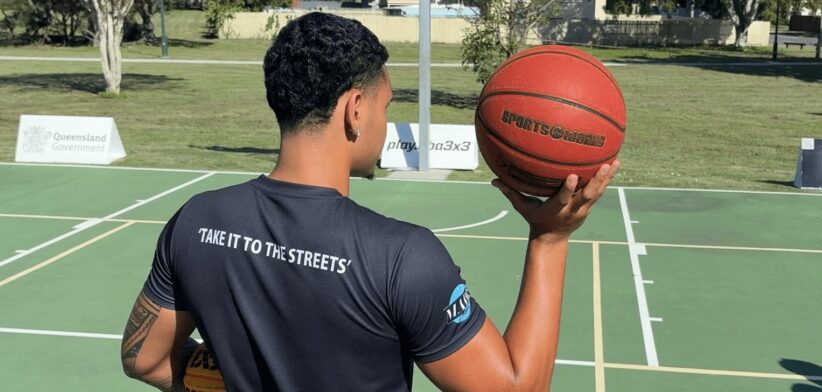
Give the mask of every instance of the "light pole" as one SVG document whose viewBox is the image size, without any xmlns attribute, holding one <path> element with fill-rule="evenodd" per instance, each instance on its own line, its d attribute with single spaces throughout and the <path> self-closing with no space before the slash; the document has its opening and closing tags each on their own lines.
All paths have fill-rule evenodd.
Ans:
<svg viewBox="0 0 822 392">
<path fill-rule="evenodd" d="M 165 28 L 165 13 L 164 0 L 160 0 L 160 6 L 161 28 L 161 38 L 162 58 L 168 58 L 168 41 Z"/>
<path fill-rule="evenodd" d="M 779 30 L 780 4 L 779 0 L 776 1 L 777 4 L 776 11 L 776 26 L 773 46 L 772 55 L 772 60 L 776 62 L 777 56 Z"/>
<path fill-rule="evenodd" d="M 818 61 L 820 58 L 820 51 L 822 47 L 822 14 L 820 14 L 819 20 L 820 22 L 818 28 L 818 37 L 816 49 L 815 57 Z"/>
</svg>

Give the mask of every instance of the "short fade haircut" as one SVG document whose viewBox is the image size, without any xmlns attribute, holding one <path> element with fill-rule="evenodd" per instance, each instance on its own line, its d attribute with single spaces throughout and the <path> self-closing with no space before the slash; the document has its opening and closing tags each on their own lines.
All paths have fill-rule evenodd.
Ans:
<svg viewBox="0 0 822 392">
<path fill-rule="evenodd" d="M 281 30 L 266 54 L 263 65 L 267 100 L 275 114 L 283 134 L 294 132 L 299 128 L 327 124 L 332 116 L 338 100 L 343 93 L 353 88 L 369 89 L 385 77 L 383 67 L 388 58 L 387 51 L 374 34 L 359 22 L 334 15 L 315 12 L 300 17 L 292 21 Z"/>
</svg>

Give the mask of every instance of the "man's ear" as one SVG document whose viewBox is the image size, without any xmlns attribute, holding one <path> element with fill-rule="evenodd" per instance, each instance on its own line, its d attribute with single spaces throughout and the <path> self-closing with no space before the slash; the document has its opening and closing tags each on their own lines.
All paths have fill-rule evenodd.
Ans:
<svg viewBox="0 0 822 392">
<path fill-rule="evenodd" d="M 349 135 L 356 133 L 355 131 L 360 129 L 363 114 L 362 111 L 364 107 L 364 96 L 362 91 L 358 89 L 352 89 L 348 94 L 345 103 L 345 127 L 344 131 Z"/>
</svg>

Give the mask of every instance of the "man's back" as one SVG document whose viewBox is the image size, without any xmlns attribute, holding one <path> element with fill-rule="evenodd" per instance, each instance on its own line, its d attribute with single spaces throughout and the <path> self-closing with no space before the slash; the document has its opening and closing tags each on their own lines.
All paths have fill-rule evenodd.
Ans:
<svg viewBox="0 0 822 392">
<path fill-rule="evenodd" d="M 390 219 L 363 208 L 333 189 L 288 183 L 261 177 L 247 183 L 195 196 L 179 211 L 162 234 L 152 270 L 144 292 L 159 305 L 191 311 L 201 333 L 218 359 L 223 377 L 231 390 L 410 390 L 413 360 L 428 362 L 447 356 L 471 339 L 482 326 L 485 313 L 469 298 L 458 270 L 441 244 L 427 229 Z"/>
<path fill-rule="evenodd" d="M 428 230 L 386 219 L 347 200 L 350 176 L 372 178 L 387 134 L 388 108 L 394 94 L 385 65 L 389 55 L 375 35 L 358 22 L 330 14 L 309 12 L 280 29 L 263 62 L 266 98 L 278 120 L 281 149 L 269 178 L 194 198 L 165 229 L 147 285 L 137 297 L 123 335 L 121 358 L 125 373 L 166 391 L 181 391 L 186 362 L 197 344 L 189 335 L 198 326 L 221 366 L 229 390 L 401 390 L 409 388 L 412 358 L 437 386 L 446 390 L 486 390 L 503 391 L 546 390 L 550 385 L 557 348 L 565 268 L 570 234 L 581 225 L 616 173 L 618 165 L 603 165 L 597 175 L 581 190 L 578 175 L 569 175 L 559 193 L 545 201 L 521 194 L 498 180 L 493 181 L 530 228 L 518 302 L 503 336 L 476 304 L 443 246 Z"/>
</svg>

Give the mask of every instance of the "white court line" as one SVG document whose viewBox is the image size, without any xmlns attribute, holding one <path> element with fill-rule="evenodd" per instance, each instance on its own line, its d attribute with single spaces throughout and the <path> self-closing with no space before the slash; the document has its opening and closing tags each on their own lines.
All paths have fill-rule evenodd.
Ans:
<svg viewBox="0 0 822 392">
<path fill-rule="evenodd" d="M 645 243 L 646 246 L 657 247 L 679 248 L 698 249 L 721 250 L 746 251 L 780 252 L 793 253 L 799 253 L 822 254 L 822 249 L 783 248 L 753 247 L 731 246 L 709 245 L 668 244 L 662 243 Z"/>
<path fill-rule="evenodd" d="M 0 213 L 0 218 L 17 218 L 32 219 L 55 220 L 71 220 L 78 221 L 101 220 L 101 218 L 84 217 L 64 216 L 37 215 L 35 214 L 16 214 Z M 150 224 L 166 224 L 168 220 L 151 220 L 129 219 L 120 219 L 114 218 L 103 220 L 108 222 L 116 222 L 129 223 L 127 222 Z"/>
<path fill-rule="evenodd" d="M 665 372 L 687 374 L 693 374 L 717 376 L 726 376 L 756 378 L 796 380 L 806 380 L 815 381 L 822 380 L 822 375 L 805 375 L 797 374 L 775 373 L 737 371 L 710 369 L 687 368 L 675 367 L 653 367 L 642 365 L 627 364 L 609 363 L 605 363 L 606 368 L 644 371 Z"/>
<path fill-rule="evenodd" d="M 650 319 L 645 289 L 639 263 L 636 244 L 631 224 L 631 221 L 623 187 L 617 187 L 628 243 L 629 252 L 634 278 L 635 288 L 637 297 L 639 312 L 647 361 L 649 366 L 657 366 L 659 365 L 653 332 Z"/>
<path fill-rule="evenodd" d="M 752 194 L 775 195 L 809 196 L 815 196 L 819 197 L 822 196 L 822 192 L 810 193 L 812 192 L 788 192 L 766 191 L 735 190 L 719 189 L 682 188 L 646 187 L 624 187 L 622 188 L 633 190 L 665 191 L 697 192 L 726 193 Z"/>
<path fill-rule="evenodd" d="M 139 171 L 160 172 L 185 173 L 200 173 L 204 174 L 208 173 L 221 174 L 255 175 L 266 174 L 259 172 L 225 171 L 217 171 L 190 169 L 156 168 L 148 168 L 124 166 L 83 165 L 81 164 L 65 164 L 43 163 L 31 163 L 9 162 L 0 162 L 0 166 L 16 166 L 39 167 L 79 168 L 86 169 L 98 169 L 121 170 Z"/>
<path fill-rule="evenodd" d="M 94 169 L 105 169 L 122 170 L 145 171 L 191 173 L 209 173 L 233 175 L 259 175 L 267 173 L 253 172 L 231 171 L 213 171 L 190 169 L 148 168 L 121 166 L 86 165 L 72 164 L 53 164 L 31 163 L 5 162 L 0 162 L 0 166 L 63 167 Z M 809 196 L 822 197 L 822 192 L 786 192 L 764 191 L 735 190 L 719 189 L 681 188 L 641 187 L 623 186 L 620 188 L 631 190 L 670 191 L 699 192 L 735 193 L 746 194 L 780 195 L 801 196 Z M 377 181 L 394 181 L 417 182 L 478 185 L 491 186 L 490 181 L 435 180 L 417 179 L 402 179 L 381 177 L 374 180 Z M 362 178 L 352 177 L 351 180 L 362 180 Z"/>
<path fill-rule="evenodd" d="M 99 339 L 121 340 L 123 335 L 113 334 L 93 333 L 50 330 L 29 329 L 13 328 L 8 328 L 0 327 L 0 333 L 31 335 L 57 336 L 64 337 L 75 337 Z M 200 343 L 201 343 L 203 339 L 193 339 Z"/>
<path fill-rule="evenodd" d="M 614 369 L 624 369 L 629 370 L 708 375 L 774 379 L 801 380 L 817 381 L 822 380 L 822 376 L 810 375 L 733 371 L 710 369 L 685 368 L 671 367 L 653 367 L 642 365 L 611 363 L 604 363 L 604 367 Z M 12 328 L 0 327 L 0 333 L 32 335 L 88 338 L 97 339 L 118 340 L 122 340 L 122 335 L 114 334 L 93 333 L 51 330 Z M 590 361 L 585 361 L 557 359 L 555 363 L 561 365 L 595 367 L 595 363 Z M 200 338 L 195 341 L 202 342 Z"/>
<path fill-rule="evenodd" d="M 771 252 L 798 253 L 822 254 L 822 249 L 782 248 L 756 247 L 729 246 L 713 245 L 687 244 L 653 243 L 649 242 L 640 244 L 646 247 L 677 248 L 719 250 L 746 251 Z M 18 214 L 0 213 L 0 218 L 23 218 L 53 220 L 68 220 L 85 221 L 101 218 L 67 216 L 24 214 Z M 474 239 L 500 240 L 515 241 L 528 241 L 527 237 L 494 236 L 474 235 L 446 234 L 436 234 L 440 237 Z M 115 219 L 104 220 L 108 222 L 120 222 L 124 223 L 131 222 L 143 224 L 166 224 L 168 221 L 162 220 Z M 589 244 L 597 242 L 603 245 L 628 245 L 628 243 L 623 241 L 591 240 L 577 240 L 571 239 L 570 243 Z M 646 283 L 653 284 L 653 281 L 646 281 Z M 23 252 L 26 250 L 18 250 L 15 252 Z"/>
<path fill-rule="evenodd" d="M 0 328 L 0 333 L 22 334 L 29 335 L 42 335 L 53 336 L 76 337 L 103 339 L 121 340 L 123 335 L 77 332 L 62 331 L 46 330 L 30 329 L 10 328 Z"/>
<path fill-rule="evenodd" d="M 59 254 L 28 268 L 13 275 L 1 281 L 0 282 L 0 287 L 12 282 L 29 274 L 56 262 L 65 257 L 96 242 L 122 230 L 134 224 L 134 222 L 129 222 L 117 227 L 69 249 Z"/>
<path fill-rule="evenodd" d="M 591 361 L 566 360 L 560 359 L 556 359 L 555 364 L 565 365 L 580 366 L 594 367 L 595 363 Z"/>
<path fill-rule="evenodd" d="M 475 227 L 487 224 L 501 219 L 507 215 L 508 211 L 507 210 L 503 210 L 494 217 L 483 221 L 461 226 L 451 227 L 447 228 L 435 229 L 431 230 L 432 232 L 437 233 L 449 231 L 453 231 L 462 229 Z"/>
<path fill-rule="evenodd" d="M 755 378 L 799 380 L 806 380 L 815 381 L 822 380 L 822 376 L 810 375 L 754 372 L 717 370 L 713 369 L 681 368 L 675 367 L 651 367 L 642 365 L 611 363 L 604 363 L 604 367 L 614 369 L 679 373 L 691 374 L 729 376 Z M 113 334 L 94 333 L 33 329 L 11 328 L 0 327 L 0 333 L 49 336 L 90 338 L 97 339 L 121 340 L 123 335 Z M 596 363 L 589 361 L 585 361 L 557 359 L 555 364 L 577 366 L 594 367 Z M 195 341 L 202 342 L 200 338 Z"/>
<path fill-rule="evenodd" d="M 107 220 L 123 214 L 150 202 L 190 185 L 216 174 L 214 172 L 210 172 L 187 182 L 155 195 L 142 201 L 108 215 L 102 218 L 96 218 L 76 226 L 73 230 L 39 244 L 29 249 L 25 252 L 14 255 L 0 262 L 0 267 L 4 266 L 30 254 L 62 240 L 69 237 L 95 226 Z"/>
</svg>

